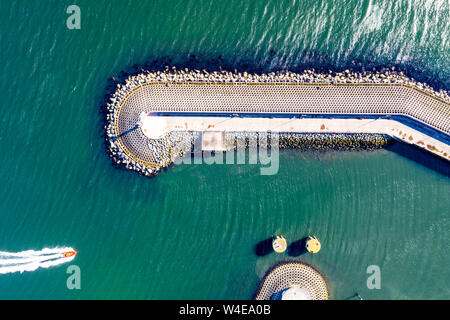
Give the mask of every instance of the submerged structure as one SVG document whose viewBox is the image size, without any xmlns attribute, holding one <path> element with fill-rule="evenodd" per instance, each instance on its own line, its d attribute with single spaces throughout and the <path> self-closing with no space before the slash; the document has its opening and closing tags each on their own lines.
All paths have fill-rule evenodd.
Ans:
<svg viewBox="0 0 450 320">
<path fill-rule="evenodd" d="M 271 269 L 264 277 L 260 284 L 255 297 L 256 300 L 329 300 L 329 292 L 328 287 L 324 278 L 316 269 L 311 266 L 301 262 L 284 262 Z"/>
<path fill-rule="evenodd" d="M 178 158 L 192 151 L 196 141 L 199 141 L 200 151 L 230 151 L 251 146 L 254 139 L 257 146 L 264 139 L 270 139 L 270 134 L 277 133 L 280 148 L 305 147 L 310 149 L 332 148 L 337 146 L 338 149 L 380 148 L 389 142 L 390 137 L 414 145 L 450 161 L 450 98 L 447 91 L 436 91 L 425 84 L 419 83 L 398 72 L 387 70 L 382 72 L 362 72 L 361 74 L 347 70 L 341 73 L 316 73 L 310 69 L 301 74 L 288 71 L 268 74 L 232 73 L 227 71 L 209 73 L 204 70 L 176 70 L 167 67 L 165 71 L 149 72 L 131 76 L 125 82 L 118 84 L 107 105 L 106 139 L 111 156 L 116 163 L 151 177 L 162 168 L 166 168 Z M 268 133 L 268 138 L 259 139 L 260 133 Z"/>
</svg>

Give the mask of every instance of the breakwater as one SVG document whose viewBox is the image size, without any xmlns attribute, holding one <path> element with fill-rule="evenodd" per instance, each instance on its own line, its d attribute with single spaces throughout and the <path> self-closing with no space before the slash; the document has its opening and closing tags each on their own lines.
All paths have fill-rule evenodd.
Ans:
<svg viewBox="0 0 450 320">
<path fill-rule="evenodd" d="M 279 132 L 276 137 L 278 149 L 290 149 L 313 150 L 321 151 L 334 150 L 348 151 L 355 150 L 375 150 L 386 146 L 392 143 L 393 139 L 389 135 L 357 133 L 301 133 Z M 236 151 L 245 149 L 262 147 L 268 149 L 274 144 L 271 140 L 271 135 L 265 133 L 261 135 L 257 132 L 227 132 L 225 135 L 225 151 Z"/>
<path fill-rule="evenodd" d="M 109 152 L 115 163 L 149 176 L 168 166 L 189 151 L 204 132 L 222 132 L 226 135 L 230 132 L 281 132 L 280 148 L 293 147 L 315 149 L 351 149 L 381 147 L 389 142 L 388 136 L 416 145 L 446 159 L 450 159 L 448 136 L 450 132 L 450 98 L 447 91 L 436 91 L 428 85 L 414 81 L 402 73 L 389 70 L 374 73 L 368 72 L 317 73 L 312 70 L 307 70 L 301 74 L 286 72 L 263 74 L 235 73 L 224 71 L 210 73 L 206 71 L 168 68 L 164 71 L 153 72 L 147 71 L 130 77 L 123 83 L 119 83 L 106 106 L 106 139 Z M 143 113 L 152 121 L 148 127 L 143 129 L 139 121 Z M 159 131 L 157 135 L 149 137 L 147 130 Z M 221 150 L 229 150 L 229 137 Z M 298 133 L 309 133 L 308 137 L 294 136 Z M 400 117 L 405 117 L 405 123 L 401 122 Z M 319 133 L 328 135 L 313 135 Z"/>
<path fill-rule="evenodd" d="M 375 134 L 344 134 L 340 133 L 332 134 L 327 133 L 323 134 L 319 133 L 315 134 L 299 133 L 288 133 L 280 135 L 279 147 L 287 149 L 317 150 L 321 151 L 332 150 L 340 150 L 344 151 L 353 150 L 372 150 L 381 148 L 386 146 L 393 142 L 391 137 L 387 135 Z"/>
</svg>

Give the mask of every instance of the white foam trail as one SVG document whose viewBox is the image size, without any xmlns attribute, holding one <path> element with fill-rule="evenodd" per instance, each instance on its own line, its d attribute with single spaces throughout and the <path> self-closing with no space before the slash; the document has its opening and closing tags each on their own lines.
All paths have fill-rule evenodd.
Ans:
<svg viewBox="0 0 450 320">
<path fill-rule="evenodd" d="M 39 268 L 47 268 L 72 261 L 76 257 L 74 256 L 63 258 L 62 253 L 70 251 L 74 251 L 74 249 L 70 247 L 63 247 L 61 248 L 45 248 L 39 251 L 31 250 L 24 251 L 15 253 L 0 251 L 0 274 L 29 271 L 33 271 Z"/>
</svg>

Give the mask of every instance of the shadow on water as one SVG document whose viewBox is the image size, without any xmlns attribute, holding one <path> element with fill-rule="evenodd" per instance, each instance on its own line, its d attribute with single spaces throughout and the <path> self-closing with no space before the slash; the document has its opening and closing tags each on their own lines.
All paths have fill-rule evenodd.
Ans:
<svg viewBox="0 0 450 320">
<path fill-rule="evenodd" d="M 393 152 L 399 155 L 417 163 L 441 174 L 446 177 L 450 177 L 450 167 L 449 162 L 436 156 L 429 152 L 425 151 L 420 148 L 413 145 L 409 145 L 399 142 L 390 145 L 386 147 L 386 150 Z"/>
<path fill-rule="evenodd" d="M 256 244 L 254 251 L 256 255 L 261 257 L 264 256 L 265 256 L 273 252 L 272 243 L 272 238 L 268 238 Z"/>
<path fill-rule="evenodd" d="M 356 293 L 351 296 L 347 297 L 341 300 L 363 300 L 363 299 L 359 293 L 358 292 L 354 292 Z"/>
<path fill-rule="evenodd" d="M 294 242 L 289 245 L 287 250 L 287 254 L 292 257 L 297 257 L 306 253 L 307 253 L 306 247 L 306 239 L 308 238 L 304 238 Z M 268 238 L 260 242 L 255 245 L 254 251 L 256 255 L 262 257 L 274 252 L 272 246 L 272 238 Z"/>
<path fill-rule="evenodd" d="M 288 255 L 292 257 L 297 257 L 306 253 L 307 253 L 306 247 L 306 239 L 308 238 L 305 238 L 298 240 L 290 244 L 288 248 Z"/>
</svg>

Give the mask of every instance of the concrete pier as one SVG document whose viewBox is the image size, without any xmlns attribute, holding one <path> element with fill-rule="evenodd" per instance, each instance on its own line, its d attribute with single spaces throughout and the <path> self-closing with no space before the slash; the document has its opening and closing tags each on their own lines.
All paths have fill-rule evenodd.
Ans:
<svg viewBox="0 0 450 320">
<path fill-rule="evenodd" d="M 211 75 L 202 81 L 186 81 L 185 73 L 180 79 L 173 75 L 155 75 L 156 81 L 150 75 L 134 78 L 124 87 L 120 88 L 110 107 L 111 111 L 108 135 L 114 150 L 118 150 L 136 164 L 157 170 L 160 165 L 153 155 L 155 136 L 164 137 L 177 132 L 199 132 L 202 136 L 202 149 L 207 150 L 224 150 L 223 138 L 226 132 L 265 132 L 336 133 L 374 133 L 388 135 L 409 144 L 413 144 L 445 159 L 450 160 L 450 100 L 446 92 L 435 92 L 427 86 L 397 74 L 365 75 L 348 74 L 332 77 L 313 73 L 307 77 L 290 73 L 274 79 L 265 75 L 251 76 L 241 81 L 224 80 L 217 75 Z M 143 113 L 148 122 L 143 131 L 136 125 Z M 158 133 L 150 131 L 157 127 Z"/>
</svg>

